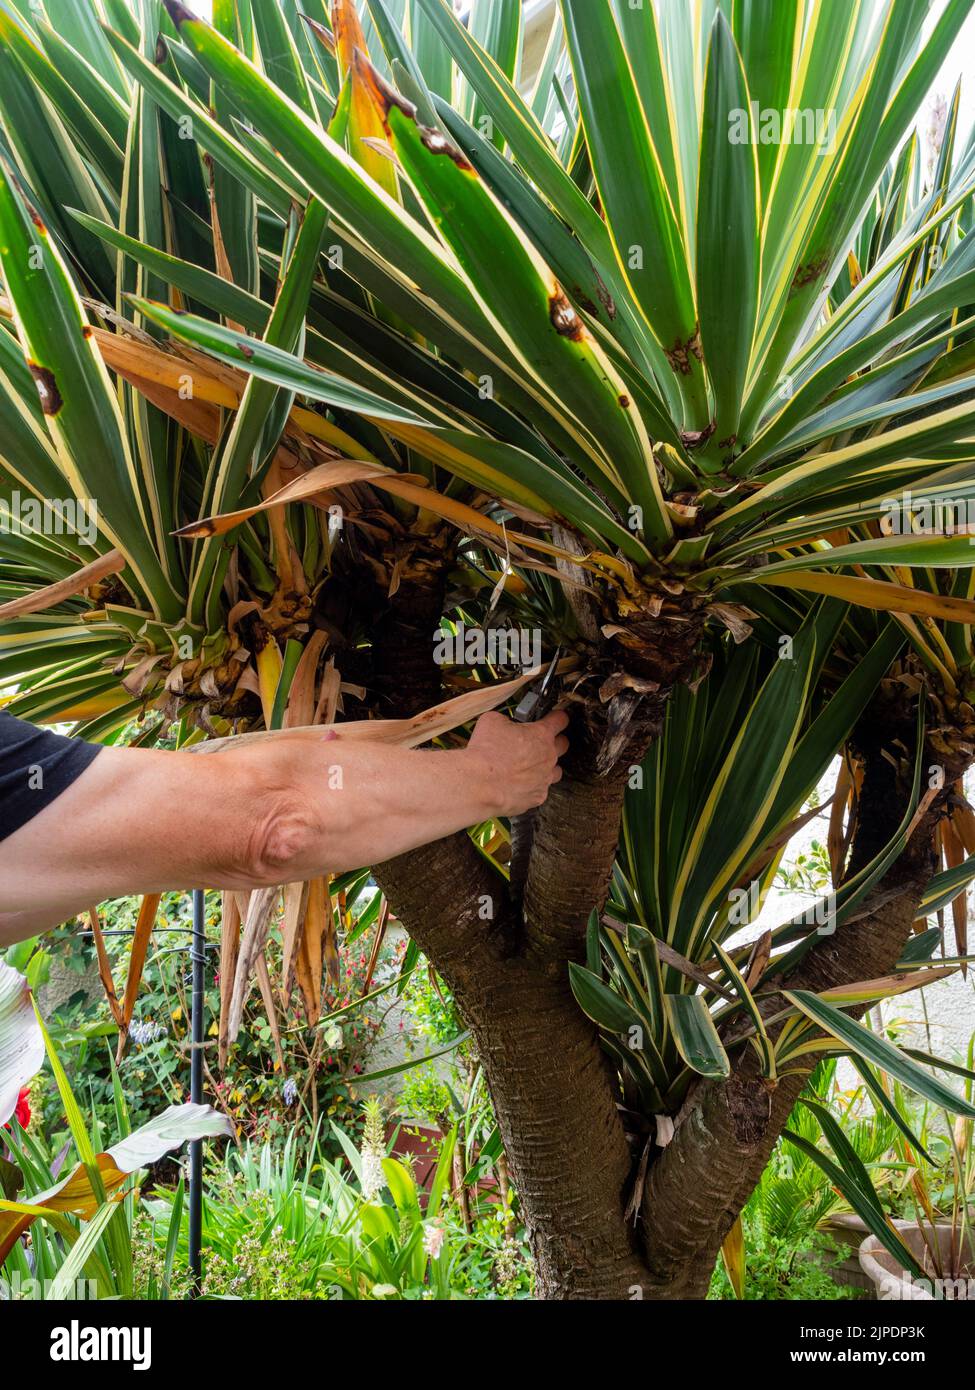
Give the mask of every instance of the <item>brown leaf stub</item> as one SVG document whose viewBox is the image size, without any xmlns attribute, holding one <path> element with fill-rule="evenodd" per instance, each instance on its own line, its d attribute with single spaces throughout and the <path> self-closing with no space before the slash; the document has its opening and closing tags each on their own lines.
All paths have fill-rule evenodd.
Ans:
<svg viewBox="0 0 975 1390">
<path fill-rule="evenodd" d="M 557 333 L 577 342 L 583 340 L 584 332 L 582 321 L 560 286 L 556 284 L 553 292 L 549 297 L 549 314 L 551 322 Z"/>
<path fill-rule="evenodd" d="M 692 335 L 684 343 L 677 339 L 672 348 L 663 350 L 670 365 L 675 372 L 682 375 L 689 375 L 691 370 L 691 358 L 695 357 L 699 361 L 703 362 L 703 354 L 699 326 Z"/>
<path fill-rule="evenodd" d="M 364 84 L 366 89 L 385 120 L 391 108 L 396 105 L 409 119 L 416 121 L 416 107 L 398 92 L 377 70 L 360 47 L 355 47 L 352 65 L 356 75 Z"/>
<path fill-rule="evenodd" d="M 715 432 L 716 422 L 712 420 L 704 429 L 697 431 L 680 431 L 681 444 L 690 452 L 705 445 Z"/>
<path fill-rule="evenodd" d="M 172 535 L 177 538 L 194 539 L 211 537 L 217 533 L 216 521 L 212 518 L 206 518 L 199 521 L 189 523 L 173 531 Z"/>
<path fill-rule="evenodd" d="M 45 415 L 56 416 L 64 404 L 53 371 L 34 362 L 30 361 L 28 366 L 36 385 L 42 410 Z"/>
<path fill-rule="evenodd" d="M 165 6 L 174 25 L 180 30 L 183 23 L 195 20 L 197 17 L 179 0 L 164 0 Z"/>
<path fill-rule="evenodd" d="M 334 36 L 324 25 L 307 14 L 302 13 L 301 17 L 310 30 L 329 53 L 334 55 L 336 51 L 336 44 Z"/>
<path fill-rule="evenodd" d="M 436 155 L 445 155 L 449 158 L 463 171 L 473 173 L 473 167 L 461 150 L 444 136 L 442 132 L 434 128 L 420 125 L 418 127 L 422 143 L 429 152 Z"/>
<path fill-rule="evenodd" d="M 355 74 L 363 83 L 388 128 L 387 118 L 391 108 L 395 106 L 409 119 L 417 124 L 421 140 L 427 150 L 432 154 L 448 156 L 461 170 L 470 173 L 475 172 L 471 163 L 459 148 L 445 136 L 441 130 L 423 125 L 417 120 L 417 108 L 399 93 L 376 69 L 362 49 L 357 46 L 354 50 L 352 66 Z"/>
</svg>

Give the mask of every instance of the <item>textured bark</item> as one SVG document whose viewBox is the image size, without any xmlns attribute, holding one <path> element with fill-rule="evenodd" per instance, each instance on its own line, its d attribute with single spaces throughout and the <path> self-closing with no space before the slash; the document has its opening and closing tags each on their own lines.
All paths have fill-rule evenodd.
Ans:
<svg viewBox="0 0 975 1390">
<path fill-rule="evenodd" d="M 505 950 L 503 930 L 479 916 L 485 899 L 492 898 L 496 914 L 511 913 L 503 883 L 463 834 L 378 866 L 375 875 L 408 929 L 448 984 L 466 1024 L 471 1028 L 486 1075 L 535 1260 L 538 1296 L 553 1298 L 626 1297 L 629 1287 L 640 1282 L 642 1269 L 622 1218 L 624 1189 L 630 1170 L 629 1150 L 615 1108 L 615 1086 L 591 1026 L 578 1009 L 562 977 Z"/>
<path fill-rule="evenodd" d="M 721 1244 L 758 1181 L 807 1078 L 807 1074 L 785 1076 L 773 1088 L 761 1078 L 755 1053 L 748 1047 L 726 1083 L 703 1082 L 686 1103 L 674 1139 L 651 1167 L 643 1207 L 648 1282 L 645 1298 L 704 1298 Z M 878 977 L 891 972 L 909 935 L 921 889 L 905 886 L 903 894 L 857 924 L 857 932 L 838 930 L 835 945 L 824 951 L 818 945 L 809 955 L 807 964 L 788 978 L 787 987 L 820 990 L 843 981 Z M 802 1058 L 789 1064 L 801 1068 Z"/>
<path fill-rule="evenodd" d="M 396 913 L 447 984 L 478 1046 L 535 1261 L 538 1296 L 556 1298 L 624 1297 L 643 1272 L 623 1217 L 624 1188 L 631 1168 L 629 1148 L 616 1108 L 616 1086 L 593 1027 L 577 1007 L 567 982 L 567 948 L 558 961 L 527 953 L 520 912 L 511 901 L 506 881 L 475 848 L 467 834 L 458 834 L 375 867 L 374 874 Z M 596 897 L 604 897 L 618 836 L 623 784 L 619 777 L 610 783 L 569 769 L 556 804 L 561 822 L 548 830 L 573 868 L 573 891 L 559 898 L 575 937 L 572 953 L 581 954 L 586 920 Z M 433 612 L 441 613 L 443 573 L 432 566 L 393 595 L 386 618 L 374 636 L 375 673 L 393 714 L 407 715 L 433 702 L 439 693 L 439 672 L 432 660 Z M 398 663 L 408 656 L 407 680 Z"/>
</svg>

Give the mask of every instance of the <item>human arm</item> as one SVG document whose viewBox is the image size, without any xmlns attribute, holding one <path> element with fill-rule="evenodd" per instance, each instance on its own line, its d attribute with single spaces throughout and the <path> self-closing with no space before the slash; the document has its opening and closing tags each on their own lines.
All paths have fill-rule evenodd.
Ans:
<svg viewBox="0 0 975 1390">
<path fill-rule="evenodd" d="M 128 894 L 205 887 L 243 890 L 299 880 L 378 862 L 497 815 L 512 816 L 541 803 L 560 774 L 557 760 L 566 747 L 564 713 L 556 712 L 535 724 L 518 725 L 498 713 L 482 716 L 464 750 L 412 750 L 366 741 L 346 741 L 323 730 L 289 732 L 213 755 L 106 747 L 72 785 L 0 845 L 0 947 L 52 927 L 93 903 Z"/>
</svg>

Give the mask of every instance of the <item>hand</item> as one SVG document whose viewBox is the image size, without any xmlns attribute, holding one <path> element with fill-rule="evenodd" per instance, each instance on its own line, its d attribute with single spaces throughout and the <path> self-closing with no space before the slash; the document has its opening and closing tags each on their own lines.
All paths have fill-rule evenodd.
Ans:
<svg viewBox="0 0 975 1390">
<path fill-rule="evenodd" d="M 568 714 L 558 709 L 535 723 L 518 723 L 497 712 L 485 713 L 477 722 L 468 744 L 467 754 L 476 764 L 496 814 L 513 816 L 540 805 L 545 801 L 550 786 L 561 779 L 562 771 L 557 760 L 568 749 L 568 740 L 562 732 L 568 725 Z"/>
</svg>

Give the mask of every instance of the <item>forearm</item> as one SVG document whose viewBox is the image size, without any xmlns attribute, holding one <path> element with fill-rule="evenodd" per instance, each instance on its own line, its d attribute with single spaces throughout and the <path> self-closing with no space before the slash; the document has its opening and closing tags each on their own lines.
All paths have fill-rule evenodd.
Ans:
<svg viewBox="0 0 975 1390">
<path fill-rule="evenodd" d="M 374 863 L 494 815 L 497 803 L 492 772 L 462 751 L 423 751 L 295 733 L 212 756 L 107 748 L 70 788 L 0 846 L 0 942 L 10 943 L 56 924 L 93 903 L 130 894 L 200 887 L 246 889 L 269 883 L 294 881 Z"/>
<path fill-rule="evenodd" d="M 295 864 L 299 878 L 340 871 L 379 862 L 473 825 L 497 813 L 502 800 L 489 771 L 461 751 L 412 750 L 363 742 L 344 745 L 340 740 L 326 746 L 327 765 L 324 776 L 312 766 L 305 773 L 301 793 L 311 809 L 315 830 Z"/>
<path fill-rule="evenodd" d="M 566 747 L 566 715 L 556 711 L 534 724 L 519 725 L 494 712 L 481 717 L 464 751 L 419 751 L 343 737 L 325 729 L 291 731 L 202 756 L 189 752 L 105 748 L 71 785 L 0 843 L 0 946 L 40 932 L 93 905 L 114 897 L 195 888 L 247 890 L 299 881 L 377 863 L 495 816 L 510 816 L 542 803 L 561 773 L 557 760 Z"/>
</svg>

